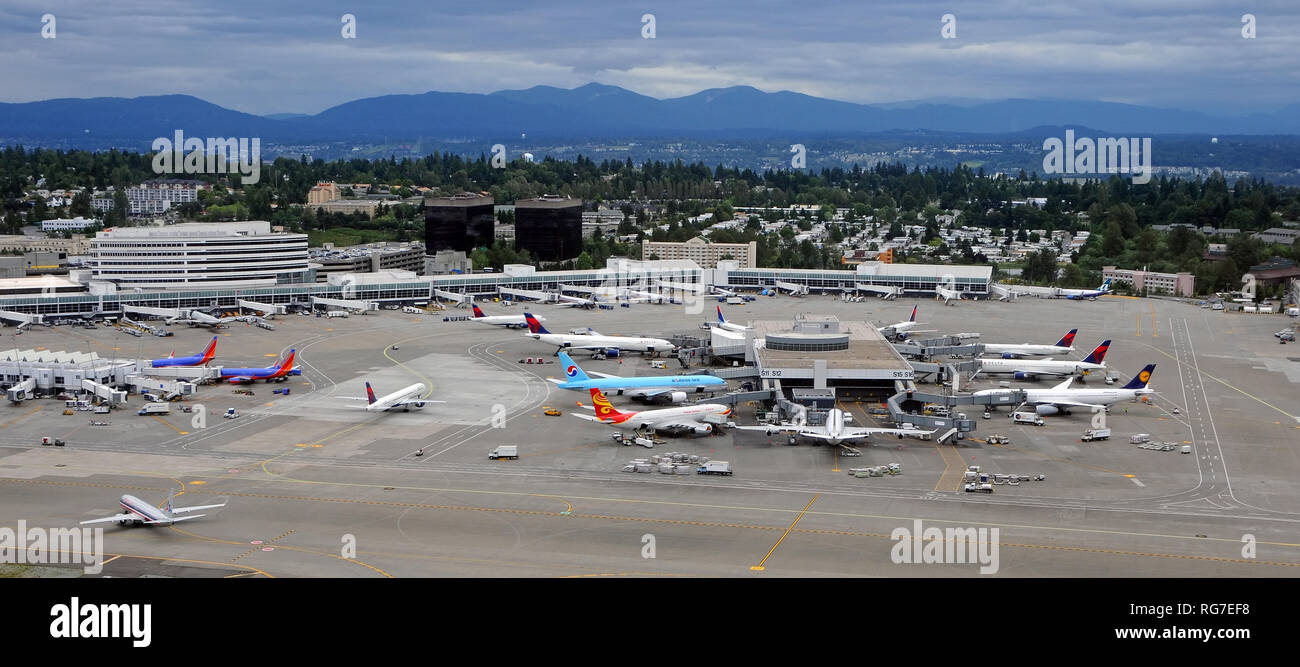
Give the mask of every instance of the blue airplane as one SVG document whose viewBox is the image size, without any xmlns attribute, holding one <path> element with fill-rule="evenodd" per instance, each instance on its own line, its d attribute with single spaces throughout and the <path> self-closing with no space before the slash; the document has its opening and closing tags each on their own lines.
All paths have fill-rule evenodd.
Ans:
<svg viewBox="0 0 1300 667">
<path fill-rule="evenodd" d="M 205 365 L 215 357 L 215 350 L 218 338 L 214 336 L 206 348 L 200 354 L 183 357 L 175 357 L 171 355 L 167 358 L 152 360 L 151 364 L 153 368 L 170 367 L 186 367 L 201 366 Z"/>
<path fill-rule="evenodd" d="M 296 350 L 291 349 L 286 359 L 281 363 L 263 368 L 223 368 L 220 377 L 233 384 L 253 383 L 260 379 L 269 382 L 284 382 L 287 376 L 301 374 L 297 369 L 292 369 Z"/>
<path fill-rule="evenodd" d="M 1072 289 L 1063 289 L 1059 290 L 1059 294 L 1070 300 L 1095 300 L 1096 298 L 1110 293 L 1111 278 L 1107 278 L 1095 291 Z"/>
<path fill-rule="evenodd" d="M 599 378 L 592 378 L 577 365 L 563 349 L 558 354 L 561 366 L 565 371 L 566 380 L 548 379 L 563 389 L 581 391 L 597 389 L 603 392 L 614 392 L 649 401 L 655 399 L 663 402 L 680 403 L 686 400 L 687 391 L 726 390 L 727 380 L 710 375 L 685 375 L 622 377 L 592 371 Z"/>
</svg>

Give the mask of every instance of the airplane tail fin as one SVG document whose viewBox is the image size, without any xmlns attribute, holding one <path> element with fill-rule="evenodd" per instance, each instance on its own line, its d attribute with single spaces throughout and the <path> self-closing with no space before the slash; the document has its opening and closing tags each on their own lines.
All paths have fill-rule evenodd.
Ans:
<svg viewBox="0 0 1300 667">
<path fill-rule="evenodd" d="M 614 408 L 603 393 L 597 388 L 590 389 L 596 417 L 602 420 L 610 420 L 614 422 L 622 422 L 636 413 L 624 413 L 620 412 Z"/>
<path fill-rule="evenodd" d="M 1111 279 L 1107 277 L 1098 289 L 1098 291 L 1105 292 L 1110 291 Z"/>
<path fill-rule="evenodd" d="M 366 382 L 365 385 L 367 394 L 367 398 L 368 404 L 373 404 L 378 400 L 369 382 Z"/>
<path fill-rule="evenodd" d="M 208 345 L 203 351 L 202 355 L 203 363 L 206 363 L 215 357 L 215 350 L 218 338 L 214 336 Z"/>
<path fill-rule="evenodd" d="M 1077 329 L 1072 329 L 1065 334 L 1062 338 L 1055 343 L 1055 346 L 1062 347 L 1068 347 L 1072 346 L 1074 338 L 1077 333 Z"/>
<path fill-rule="evenodd" d="M 1111 340 L 1107 339 L 1097 346 L 1083 361 L 1085 363 L 1102 364 L 1108 350 Z"/>
<path fill-rule="evenodd" d="M 478 306 L 477 304 L 471 304 L 473 312 L 473 318 L 481 318 L 485 316 L 483 312 Z"/>
<path fill-rule="evenodd" d="M 725 324 L 726 322 L 723 316 L 720 306 L 716 306 L 717 312 L 718 321 Z"/>
<path fill-rule="evenodd" d="M 917 310 L 919 306 L 915 304 L 910 317 L 908 321 L 911 322 L 915 322 L 916 318 Z"/>
<path fill-rule="evenodd" d="M 551 334 L 531 313 L 525 312 L 524 314 L 530 333 L 537 334 Z"/>
<path fill-rule="evenodd" d="M 291 349 L 288 356 L 280 366 L 278 370 L 283 374 L 287 373 L 293 369 L 293 364 L 296 354 L 296 350 Z"/>
<path fill-rule="evenodd" d="M 170 515 L 173 510 L 173 500 L 176 494 L 175 490 L 170 492 L 163 510 Z"/>
<path fill-rule="evenodd" d="M 585 381 L 590 379 L 588 375 L 573 361 L 565 351 L 559 350 L 558 356 L 564 370 L 565 375 L 568 381 Z"/>
<path fill-rule="evenodd" d="M 1148 364 L 1122 388 L 1125 389 L 1141 389 L 1146 388 L 1153 373 L 1156 364 Z"/>
</svg>

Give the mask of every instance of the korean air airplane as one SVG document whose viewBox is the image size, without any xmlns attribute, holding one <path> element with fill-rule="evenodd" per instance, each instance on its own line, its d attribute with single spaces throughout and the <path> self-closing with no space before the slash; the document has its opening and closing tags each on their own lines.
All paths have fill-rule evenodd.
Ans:
<svg viewBox="0 0 1300 667">
<path fill-rule="evenodd" d="M 286 359 L 281 364 L 260 368 L 222 368 L 221 378 L 235 384 L 244 383 L 251 383 L 261 379 L 269 382 L 282 382 L 290 375 L 295 374 L 292 368 L 296 350 L 291 349 Z"/>
<path fill-rule="evenodd" d="M 565 380 L 547 378 L 563 389 L 581 391 L 596 389 L 606 392 L 615 392 L 648 401 L 652 399 L 675 404 L 687 401 L 687 391 L 726 390 L 727 380 L 710 375 L 683 375 L 624 377 L 595 372 L 591 372 L 598 378 L 592 378 L 575 363 L 565 351 L 559 351 L 558 358 L 566 376 Z"/>
<path fill-rule="evenodd" d="M 214 336 L 208 345 L 200 354 L 183 357 L 179 357 L 169 356 L 168 358 L 152 360 L 151 364 L 153 368 L 172 367 L 185 367 L 202 366 L 208 364 L 215 356 L 215 349 L 217 342 L 217 337 Z"/>
</svg>

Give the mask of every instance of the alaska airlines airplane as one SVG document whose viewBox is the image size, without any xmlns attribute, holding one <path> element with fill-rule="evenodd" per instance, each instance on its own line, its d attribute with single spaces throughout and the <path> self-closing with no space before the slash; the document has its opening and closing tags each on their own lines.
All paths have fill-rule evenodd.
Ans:
<svg viewBox="0 0 1300 667">
<path fill-rule="evenodd" d="M 215 357 L 215 349 L 217 342 L 217 337 L 214 336 L 208 345 L 200 354 L 177 358 L 171 355 L 167 358 L 152 360 L 150 365 L 155 368 L 170 367 L 188 367 L 205 365 Z"/>
<path fill-rule="evenodd" d="M 670 341 L 657 338 L 601 335 L 597 333 L 577 334 L 555 334 L 548 331 L 531 313 L 525 312 L 524 316 L 528 324 L 530 332 L 527 336 L 549 344 L 556 345 L 558 350 L 569 348 L 597 350 L 639 351 L 654 354 L 661 351 L 670 352 L 676 348 Z"/>
<path fill-rule="evenodd" d="M 223 368 L 220 377 L 234 384 L 254 382 L 260 380 L 283 382 L 287 376 L 294 374 L 292 367 L 296 351 L 292 349 L 286 359 L 281 364 L 260 368 Z"/>
<path fill-rule="evenodd" d="M 422 383 L 416 383 L 382 397 L 377 397 L 370 383 L 366 381 L 365 386 L 368 397 L 340 397 L 349 400 L 365 400 L 369 403 L 363 408 L 368 411 L 385 411 L 401 409 L 405 412 L 409 412 L 411 408 L 422 408 L 428 403 L 444 403 L 444 401 L 434 401 L 418 398 L 426 390 L 426 385 Z"/>
<path fill-rule="evenodd" d="M 632 397 L 647 400 L 654 398 L 676 404 L 686 401 L 688 389 L 700 393 L 707 389 L 726 390 L 727 381 L 709 374 L 625 377 L 593 372 L 600 379 L 593 379 L 572 360 L 567 353 L 561 350 L 558 354 L 560 365 L 564 370 L 567 380 L 547 379 L 563 389 L 583 391 L 594 389 L 612 391 Z"/>
<path fill-rule="evenodd" d="M 701 421 L 705 417 L 712 415 L 725 416 L 731 413 L 730 407 L 720 404 L 700 404 L 655 410 L 624 413 L 614 409 L 607 398 L 599 389 L 591 388 L 590 392 L 594 406 L 595 415 L 573 414 L 580 419 L 612 425 L 618 428 L 638 430 L 653 429 L 658 431 L 687 432 L 699 435 L 707 435 L 713 432 L 713 424 Z"/>
<path fill-rule="evenodd" d="M 181 521 L 199 518 L 206 515 L 176 516 L 199 510 L 223 507 L 226 503 L 177 508 L 172 507 L 173 493 L 169 498 L 164 508 L 160 509 L 132 495 L 127 494 L 120 497 L 120 504 L 125 512 L 110 517 L 81 521 L 81 524 L 116 522 L 122 525 L 169 525 Z"/>
<path fill-rule="evenodd" d="M 473 313 L 471 321 L 483 324 L 503 326 L 510 328 L 516 327 L 525 329 L 528 325 L 523 315 L 508 315 L 486 316 L 477 304 L 471 304 Z M 545 321 L 545 317 L 537 317 L 541 321 Z"/>
<path fill-rule="evenodd" d="M 1062 289 L 1058 289 L 1058 295 L 1071 300 L 1095 300 L 1096 298 L 1110 293 L 1111 278 L 1107 278 L 1096 290 Z"/>
<path fill-rule="evenodd" d="M 1052 345 L 1033 344 L 984 344 L 985 354 L 996 354 L 1005 359 L 1010 359 L 1025 356 L 1035 356 L 1071 352 L 1075 349 L 1072 344 L 1078 329 L 1071 329 L 1060 339 Z"/>
<path fill-rule="evenodd" d="M 718 321 L 715 326 L 727 330 L 735 332 L 743 332 L 747 331 L 752 327 L 727 322 L 724 318 L 720 306 L 717 306 L 717 317 Z"/>
</svg>

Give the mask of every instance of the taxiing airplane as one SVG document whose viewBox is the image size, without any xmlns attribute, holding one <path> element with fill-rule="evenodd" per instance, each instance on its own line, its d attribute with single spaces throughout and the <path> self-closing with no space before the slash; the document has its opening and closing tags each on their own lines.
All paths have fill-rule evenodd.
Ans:
<svg viewBox="0 0 1300 667">
<path fill-rule="evenodd" d="M 629 377 L 622 377 L 592 371 L 598 378 L 592 378 L 575 363 L 565 351 L 559 351 L 558 355 L 561 366 L 564 370 L 567 380 L 548 378 L 562 389 L 579 391 L 597 389 L 604 391 L 613 391 L 643 400 L 655 399 L 675 404 L 685 402 L 688 391 L 726 390 L 727 380 L 706 374 Z"/>
<path fill-rule="evenodd" d="M 428 403 L 442 403 L 446 401 L 435 401 L 419 398 L 426 391 L 426 385 L 422 383 L 417 383 L 381 397 L 377 397 L 370 383 L 365 383 L 367 397 L 340 397 L 346 400 L 365 400 L 369 403 L 363 408 L 368 411 L 380 412 L 400 409 L 405 412 L 409 412 L 411 408 L 422 408 Z"/>
<path fill-rule="evenodd" d="M 481 324 L 503 326 L 507 328 L 526 328 L 528 325 L 523 315 L 506 315 L 486 316 L 477 304 L 471 304 L 473 314 L 471 321 L 476 322 Z M 537 317 L 541 321 L 545 321 L 545 317 Z"/>
<path fill-rule="evenodd" d="M 720 306 L 716 306 L 718 322 L 714 325 L 723 329 L 735 332 L 742 332 L 742 333 L 751 329 L 751 327 L 743 325 L 727 322 L 723 316 Z"/>
<path fill-rule="evenodd" d="M 1096 290 L 1064 289 L 1060 289 L 1056 292 L 1060 296 L 1072 300 L 1096 300 L 1096 298 L 1110 293 L 1111 278 L 1107 278 Z"/>
<path fill-rule="evenodd" d="M 234 384 L 245 383 L 251 383 L 260 380 L 282 382 L 290 375 L 295 374 L 292 367 L 296 351 L 291 349 L 289 355 L 282 363 L 262 368 L 223 368 L 220 377 Z"/>
<path fill-rule="evenodd" d="M 1078 329 L 1071 329 L 1053 345 L 1031 344 L 1002 344 L 990 343 L 984 344 L 985 354 L 996 354 L 1005 359 L 1009 359 L 1027 356 L 1038 356 L 1061 353 L 1071 352 L 1075 349 L 1072 344 Z"/>
<path fill-rule="evenodd" d="M 909 435 L 914 437 L 931 434 L 935 432 L 916 429 L 902 429 L 846 426 L 849 418 L 841 409 L 834 408 L 829 411 L 825 425 L 814 426 L 803 424 L 789 424 L 758 426 L 739 426 L 735 428 L 764 432 L 768 435 L 779 433 L 793 433 L 799 436 L 822 440 L 834 446 L 864 439 L 876 434 L 894 434 L 900 439 Z"/>
<path fill-rule="evenodd" d="M 1093 371 L 1106 369 L 1104 357 L 1112 340 L 1107 339 L 1095 348 L 1087 357 L 1079 361 L 1043 359 L 1021 359 L 979 358 L 980 368 L 972 377 L 981 373 L 990 374 L 1011 374 L 1017 380 L 1033 380 L 1040 376 L 1055 376 L 1080 375 Z"/>
<path fill-rule="evenodd" d="M 681 407 L 623 413 L 614 408 L 600 389 L 590 388 L 595 415 L 573 414 L 580 419 L 612 425 L 618 428 L 640 431 L 648 429 L 671 432 L 686 432 L 698 435 L 706 435 L 713 432 L 714 425 L 701 420 L 710 416 L 724 417 L 730 414 L 731 410 L 728 406 L 720 404 L 697 404 Z"/>
<path fill-rule="evenodd" d="M 200 354 L 182 357 L 175 357 L 173 353 L 168 358 L 152 360 L 150 365 L 155 368 L 170 367 L 186 367 L 201 366 L 205 365 L 215 357 L 215 349 L 218 339 L 214 336 L 208 345 Z"/>
<path fill-rule="evenodd" d="M 528 324 L 530 333 L 526 335 L 539 341 L 557 346 L 557 351 L 568 348 L 598 350 L 638 351 L 648 353 L 652 356 L 660 352 L 670 352 L 677 347 L 670 342 L 659 338 L 602 335 L 594 332 L 586 333 L 555 334 L 548 331 L 531 313 L 525 312 L 524 316 Z"/>
<path fill-rule="evenodd" d="M 81 521 L 80 524 L 115 522 L 121 525 L 170 525 L 180 521 L 195 519 L 206 515 L 202 514 L 185 516 L 178 515 L 200 510 L 224 507 L 226 503 L 177 508 L 172 505 L 173 494 L 169 498 L 164 508 L 160 509 L 130 494 L 121 496 L 120 504 L 125 512 L 110 517 Z"/>
<path fill-rule="evenodd" d="M 1049 389 L 1025 389 L 1026 399 L 1023 404 L 1034 406 L 1038 415 L 1050 415 L 1060 413 L 1069 414 L 1072 408 L 1098 409 L 1124 401 L 1130 400 L 1155 392 L 1147 386 L 1157 364 L 1148 364 L 1124 386 L 1118 389 L 1106 388 L 1083 388 L 1071 389 L 1072 377 Z M 1017 391 L 1009 389 L 991 389 L 975 392 L 973 396 L 988 396 Z"/>
</svg>

